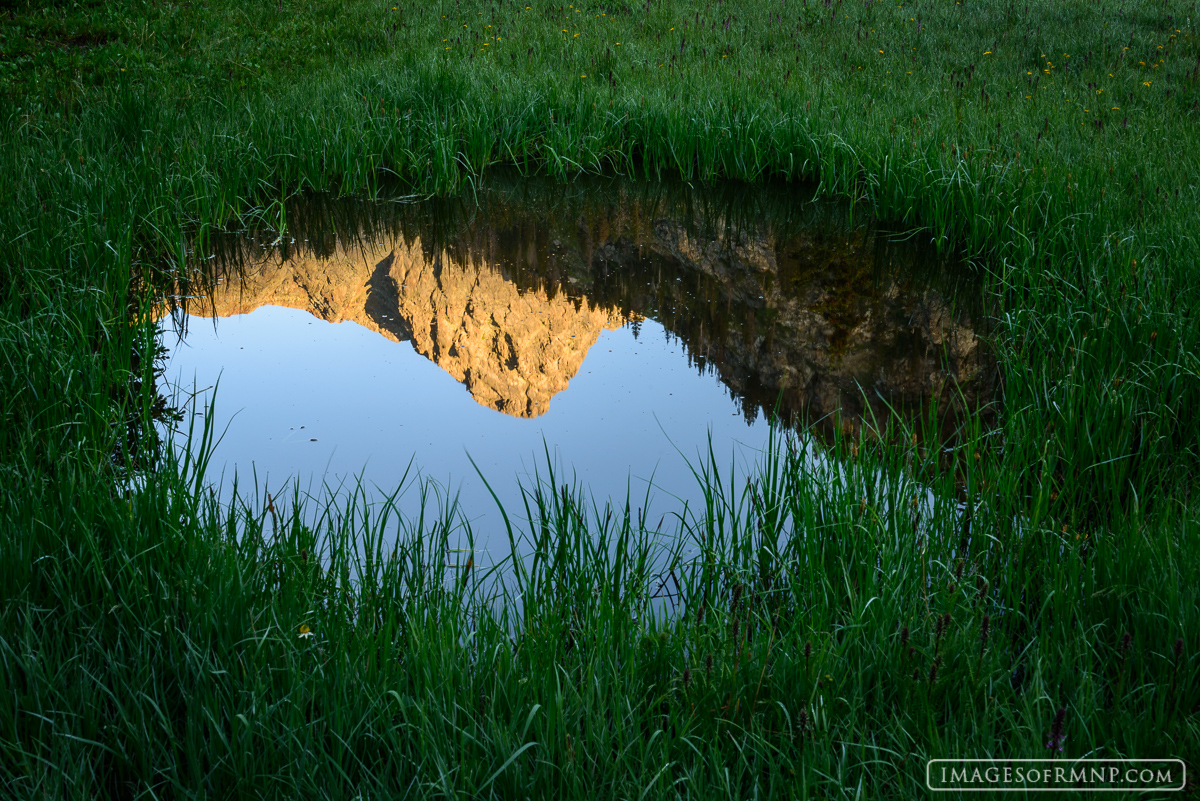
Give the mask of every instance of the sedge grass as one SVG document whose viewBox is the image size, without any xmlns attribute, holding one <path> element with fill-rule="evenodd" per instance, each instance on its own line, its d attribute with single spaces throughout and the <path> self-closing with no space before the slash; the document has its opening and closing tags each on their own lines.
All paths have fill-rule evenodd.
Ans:
<svg viewBox="0 0 1200 801">
<path fill-rule="evenodd" d="M 929 755 L 1042 755 L 1056 709 L 1066 707 L 1066 754 L 1196 758 L 1196 486 L 1200 365 L 1196 303 L 1197 42 L 1190 3 L 777 3 L 443 3 L 208 5 L 207 9 L 110 3 L 55 15 L 18 3 L 3 31 L 0 181 L 0 442 L 4 676 L 0 778 L 9 796 L 695 795 L 913 795 Z M 275 534 L 258 504 L 222 510 L 205 497 L 203 474 L 169 459 L 151 471 L 153 384 L 153 294 L 188 269 L 187 242 L 251 214 L 285 227 L 286 198 L 303 189 L 372 193 L 387 176 L 429 195 L 469 190 L 498 161 L 566 178 L 579 172 L 679 173 L 690 179 L 804 179 L 970 254 L 993 276 L 985 291 L 1006 383 L 999 426 L 969 431 L 946 464 L 896 438 L 833 445 L 849 467 L 818 475 L 781 447 L 749 496 L 710 475 L 711 510 L 677 531 L 705 557 L 658 547 L 636 517 L 606 522 L 568 486 L 535 495 L 528 538 L 560 544 L 514 573 L 511 603 L 481 603 L 473 580 L 448 583 L 439 566 L 455 521 L 439 513 L 410 529 L 395 559 L 352 560 L 381 541 L 381 521 L 346 514 L 315 533 L 288 509 Z M 649 599 L 665 567 L 679 615 L 656 620 Z M 927 516 L 911 512 L 914 475 L 938 498 Z M 619 543 L 630 561 L 608 562 L 593 543 Z"/>
<path fill-rule="evenodd" d="M 1002 512 L 980 502 L 967 521 L 948 474 L 929 487 L 906 477 L 923 457 L 860 441 L 835 443 L 845 460 L 813 460 L 792 434 L 780 434 L 752 476 L 732 477 L 714 457 L 696 468 L 706 487 L 705 508 L 660 534 L 631 509 L 598 508 L 551 473 L 528 491 L 527 524 L 509 514 L 514 560 L 490 570 L 450 569 L 451 550 L 472 540 L 471 522 L 449 503 L 401 520 L 388 502 L 371 507 L 355 492 L 308 524 L 301 496 L 266 504 L 218 503 L 198 476 L 174 462 L 132 494 L 75 507 L 84 524 L 73 542 L 31 531 L 20 544 L 48 540 L 39 559 L 6 561 L 9 583 L 23 590 L 6 604 L 5 784 L 13 796 L 249 795 L 584 796 L 677 795 L 843 796 L 867 786 L 875 796 L 908 797 L 920 790 L 927 757 L 964 750 L 996 756 L 1041 756 L 1054 710 L 1068 708 L 1067 753 L 1195 758 L 1193 706 L 1200 701 L 1191 649 L 1176 657 L 1173 642 L 1195 631 L 1196 525 L 1177 518 L 1130 538 L 1097 534 L 1078 540 L 1041 525 L 1010 530 Z M 1171 578 L 1151 589 L 1146 572 Z"/>
</svg>

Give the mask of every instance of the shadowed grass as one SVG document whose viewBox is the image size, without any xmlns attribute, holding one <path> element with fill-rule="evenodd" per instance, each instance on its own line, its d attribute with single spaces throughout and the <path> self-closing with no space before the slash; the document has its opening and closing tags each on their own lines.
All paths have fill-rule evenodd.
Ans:
<svg viewBox="0 0 1200 801">
<path fill-rule="evenodd" d="M 1067 708 L 1066 755 L 1195 758 L 1197 711 L 1196 483 L 1200 380 L 1195 253 L 1199 51 L 1186 2 L 888 4 L 761 3 L 401 4 L 83 5 L 62 13 L 15 5 L 0 43 L 0 265 L 0 447 L 4 672 L 0 764 L 6 791 L 17 797 L 166 795 L 696 795 L 913 795 L 929 756 L 1041 756 L 1056 708 Z M 370 193 L 397 176 L 417 193 L 467 192 L 498 161 L 566 178 L 582 171 L 680 173 L 690 179 L 811 179 L 869 212 L 919 228 L 942 247 L 962 247 L 986 268 L 1006 391 L 998 428 L 971 431 L 950 455 L 903 447 L 904 436 L 834 445 L 835 459 L 815 466 L 779 445 L 750 489 L 708 466 L 709 511 L 682 523 L 666 553 L 635 517 L 593 510 L 552 481 L 531 505 L 530 561 L 499 585 L 441 570 L 464 525 L 447 509 L 408 525 L 393 559 L 383 544 L 388 522 L 348 505 L 311 532 L 292 509 L 214 505 L 195 469 L 153 464 L 153 295 L 190 267 L 191 238 L 253 218 L 286 227 L 285 198 L 306 189 Z"/>
<path fill-rule="evenodd" d="M 327 506 L 315 526 L 304 525 L 304 500 L 220 504 L 175 463 L 131 497 L 80 508 L 83 535 L 73 542 L 45 542 L 46 555 L 27 563 L 6 559 L 9 586 L 24 587 L 8 604 L 0 657 L 13 681 L 4 698 L 5 785 L 16 795 L 257 794 L 341 797 L 355 793 L 445 796 L 711 795 L 845 796 L 864 786 L 875 796 L 908 797 L 920 790 L 927 757 L 966 752 L 1001 757 L 1042 756 L 1055 709 L 1068 708 L 1066 753 L 1195 759 L 1194 707 L 1200 700 L 1192 649 L 1175 652 L 1175 639 L 1195 630 L 1196 526 L 1174 518 L 1137 536 L 1067 536 L 1041 525 L 998 536 L 1010 524 L 982 503 L 966 514 L 947 475 L 926 488 L 906 477 L 922 456 L 874 449 L 867 440 L 837 444 L 846 459 L 814 458 L 793 435 L 780 434 L 751 476 L 733 476 L 712 460 L 697 467 L 707 506 L 657 534 L 631 510 L 593 507 L 551 473 L 528 491 L 527 524 L 512 518 L 515 560 L 485 571 L 451 554 L 474 539 L 469 522 L 433 494 L 423 522 L 399 519 L 389 503 L 370 506 L 354 491 Z M 1170 578 L 1146 588 L 1145 574 Z"/>
</svg>

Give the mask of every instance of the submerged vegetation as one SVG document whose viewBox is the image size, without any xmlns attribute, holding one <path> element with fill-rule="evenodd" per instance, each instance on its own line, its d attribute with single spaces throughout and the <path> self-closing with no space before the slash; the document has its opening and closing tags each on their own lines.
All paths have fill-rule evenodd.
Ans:
<svg viewBox="0 0 1200 801">
<path fill-rule="evenodd" d="M 1196 758 L 1200 717 L 1200 526 L 1194 494 L 1200 462 L 1200 273 L 1195 259 L 1200 145 L 1200 45 L 1191 2 L 854 2 L 783 0 L 565 3 L 361 2 L 155 4 L 129 1 L 49 9 L 16 1 L 0 28 L 0 497 L 0 666 L 0 783 L 8 797 L 606 795 L 910 796 L 923 791 L 925 759 L 948 756 Z M 689 180 L 807 180 L 978 264 L 1004 386 L 998 414 L 977 414 L 941 452 L 901 432 L 836 440 L 816 466 L 783 440 L 749 481 L 703 467 L 709 507 L 674 523 L 584 504 L 585 491 L 549 476 L 526 510 L 507 510 L 527 558 L 490 575 L 448 564 L 472 535 L 468 516 L 446 507 L 400 524 L 384 510 L 333 503 L 314 532 L 294 504 L 258 497 L 220 506 L 210 496 L 201 464 L 179 464 L 156 443 L 153 315 L 159 296 L 198 275 L 213 232 L 255 223 L 286 227 L 287 198 L 313 190 L 369 195 L 397 179 L 418 195 L 468 195 L 498 162 L 567 179 L 584 172 L 680 175 Z"/>
</svg>

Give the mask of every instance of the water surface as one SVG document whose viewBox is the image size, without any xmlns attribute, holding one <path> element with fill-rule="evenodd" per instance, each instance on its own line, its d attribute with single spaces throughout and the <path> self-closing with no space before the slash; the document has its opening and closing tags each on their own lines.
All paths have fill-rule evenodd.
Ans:
<svg viewBox="0 0 1200 801">
<path fill-rule="evenodd" d="M 213 420 L 224 433 L 213 464 L 277 489 L 287 480 L 313 491 L 351 478 L 388 492 L 412 469 L 460 495 L 470 516 L 484 522 L 493 506 L 476 466 L 508 505 L 519 507 L 518 483 L 557 464 L 560 479 L 582 481 L 596 497 L 644 506 L 649 491 L 657 515 L 701 497 L 688 465 L 711 447 L 723 462 L 750 463 L 767 441 L 770 411 L 808 433 L 815 459 L 835 424 L 850 428 L 894 412 L 913 415 L 938 399 L 944 426 L 952 426 L 962 402 L 973 405 L 990 397 L 994 373 L 978 335 L 969 276 L 916 241 L 870 223 L 854 224 L 846 206 L 817 199 L 802 186 L 703 186 L 597 179 L 567 185 L 498 175 L 471 197 L 446 201 L 386 202 L 310 197 L 286 206 L 286 234 L 261 229 L 207 241 L 212 289 L 172 315 L 167 377 L 175 386 L 205 390 L 221 380 Z"/>
</svg>

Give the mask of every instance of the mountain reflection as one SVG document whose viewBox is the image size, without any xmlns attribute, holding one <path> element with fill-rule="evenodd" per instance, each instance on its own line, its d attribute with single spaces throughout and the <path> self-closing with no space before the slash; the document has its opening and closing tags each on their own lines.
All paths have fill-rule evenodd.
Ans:
<svg viewBox="0 0 1200 801">
<path fill-rule="evenodd" d="M 826 420 L 838 409 L 850 424 L 866 415 L 924 408 L 932 398 L 947 412 L 989 401 L 996 373 L 977 334 L 978 314 L 952 305 L 954 270 L 932 253 L 894 239 L 875 225 L 853 225 L 844 205 L 802 200 L 794 187 L 694 187 L 629 181 L 591 181 L 566 186 L 535 180 L 497 178 L 468 200 L 384 203 L 312 197 L 289 206 L 287 237 L 255 231 L 198 244 L 220 258 L 203 308 L 188 307 L 191 314 L 223 316 L 248 312 L 267 304 L 303 309 L 328 322 L 353 321 L 397 342 L 407 342 L 463 384 L 478 403 L 517 417 L 537 417 L 570 382 L 601 332 L 653 318 L 683 343 L 696 369 L 714 372 L 740 402 L 748 419 L 778 407 L 784 416 Z"/>
</svg>

